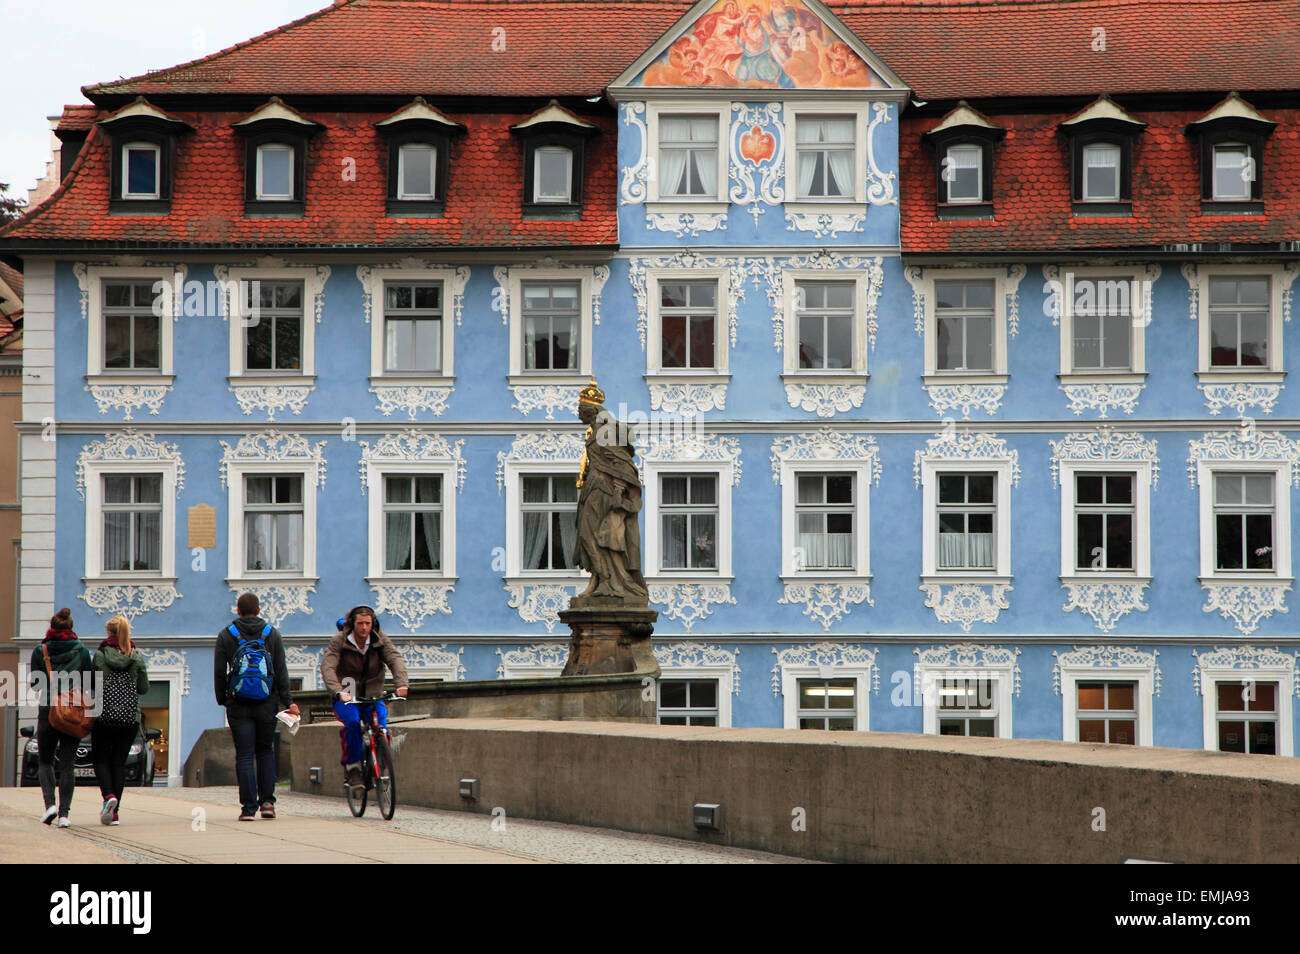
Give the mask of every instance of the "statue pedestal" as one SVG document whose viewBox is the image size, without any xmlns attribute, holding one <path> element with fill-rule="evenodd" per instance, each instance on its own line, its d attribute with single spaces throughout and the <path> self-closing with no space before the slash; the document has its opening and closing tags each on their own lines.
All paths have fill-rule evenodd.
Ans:
<svg viewBox="0 0 1300 954">
<path fill-rule="evenodd" d="M 648 608 L 625 608 L 624 604 L 612 603 L 608 608 L 589 604 L 597 601 L 591 601 L 577 610 L 573 608 L 559 612 L 559 619 L 571 628 L 569 655 L 562 676 L 609 674 L 643 671 L 652 672 L 658 668 L 653 652 L 650 637 L 659 612 Z"/>
</svg>

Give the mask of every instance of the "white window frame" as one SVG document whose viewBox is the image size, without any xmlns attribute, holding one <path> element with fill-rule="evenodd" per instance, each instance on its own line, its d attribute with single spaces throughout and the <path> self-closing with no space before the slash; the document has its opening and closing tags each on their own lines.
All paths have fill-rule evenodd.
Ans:
<svg viewBox="0 0 1300 954">
<path fill-rule="evenodd" d="M 735 464 L 731 462 L 678 462 L 657 460 L 644 463 L 643 507 L 645 514 L 645 576 L 648 582 L 678 582 L 694 579 L 712 582 L 729 582 L 733 579 L 732 564 L 732 494 Z M 662 567 L 660 479 L 664 474 L 679 474 L 715 476 L 717 481 L 717 569 L 666 569 Z"/>
<path fill-rule="evenodd" d="M 867 178 L 866 136 L 869 104 L 842 101 L 801 103 L 786 106 L 785 182 L 786 210 L 803 215 L 815 214 L 821 211 L 832 213 L 859 212 L 865 214 Z M 797 161 L 798 125 L 801 119 L 822 119 L 832 116 L 852 117 L 854 124 L 853 192 L 850 197 L 798 198 L 797 181 Z"/>
<path fill-rule="evenodd" d="M 1113 142 L 1100 141 L 1086 144 L 1082 147 L 1080 159 L 1082 167 L 1079 171 L 1081 177 L 1080 190 L 1081 202 L 1090 203 L 1115 203 L 1120 201 L 1122 185 L 1121 180 L 1123 169 L 1123 147 Z M 1114 165 L 1115 177 L 1115 188 L 1113 193 L 1101 197 L 1088 194 L 1088 153 L 1100 150 L 1113 151 L 1116 160 Z"/>
<path fill-rule="evenodd" d="M 295 147 L 291 144 L 278 142 L 260 143 L 256 148 L 255 195 L 256 201 L 277 202 L 291 202 L 300 198 L 294 194 L 296 164 L 297 160 Z M 263 184 L 263 151 L 286 151 L 289 155 L 289 194 L 269 194 L 264 191 Z"/>
<path fill-rule="evenodd" d="M 922 523 L 922 581 L 929 583 L 970 582 L 987 583 L 1006 583 L 1012 580 L 1011 555 L 1011 494 L 1014 464 L 1010 459 L 964 459 L 960 460 L 921 460 L 921 477 L 923 506 Z M 991 571 L 966 568 L 943 569 L 938 567 L 938 479 L 940 474 L 990 473 L 995 473 L 995 566 Z"/>
<path fill-rule="evenodd" d="M 108 385 L 168 385 L 174 382 L 173 349 L 173 327 L 177 317 L 177 303 L 174 298 L 177 271 L 171 268 L 118 266 L 90 266 L 86 268 L 87 284 L 87 380 L 89 384 Z M 160 293 L 163 313 L 159 318 L 160 342 L 160 367 L 157 372 L 145 369 L 113 370 L 104 368 L 105 324 L 104 310 L 105 300 L 103 287 L 106 282 L 165 283 Z"/>
<path fill-rule="evenodd" d="M 647 305 L 646 312 L 646 376 L 655 380 L 686 379 L 698 384 L 725 384 L 730 378 L 729 363 L 730 341 L 729 317 L 730 311 L 730 275 L 726 268 L 687 269 L 648 269 L 646 273 Z M 678 282 L 693 283 L 715 282 L 716 286 L 715 301 L 715 353 L 713 368 L 662 368 L 662 303 L 661 286 Z"/>
<path fill-rule="evenodd" d="M 437 194 L 439 158 L 438 152 L 440 147 L 433 143 L 416 141 L 402 144 L 398 146 L 398 166 L 397 199 L 402 200 L 433 201 Z M 432 150 L 430 178 L 431 191 L 427 193 L 407 193 L 404 188 L 404 174 L 407 149 L 412 146 Z"/>
<path fill-rule="evenodd" d="M 648 102 L 646 141 L 650 146 L 647 181 L 647 212 L 651 214 L 662 213 L 674 214 L 689 213 L 698 215 L 715 214 L 726 211 L 729 206 L 727 191 L 729 184 L 728 162 L 729 158 L 730 103 L 713 103 L 687 99 Z M 660 139 L 659 127 L 661 118 L 666 115 L 717 116 L 718 134 L 716 194 L 701 196 L 660 195 L 658 174 Z"/>
<path fill-rule="evenodd" d="M 851 710 L 856 716 L 856 731 L 869 731 L 869 697 L 871 686 L 871 666 L 831 665 L 826 666 L 781 664 L 781 686 L 783 701 L 783 728 L 799 730 L 799 702 L 798 679 L 855 679 L 855 707 Z"/>
<path fill-rule="evenodd" d="M 733 669 L 729 666 L 707 666 L 689 667 L 661 666 L 661 673 L 657 681 L 672 680 L 698 680 L 711 679 L 716 681 L 718 710 L 717 728 L 728 728 L 732 726 L 732 710 L 731 699 L 733 692 Z M 656 685 L 656 704 L 658 697 L 658 685 Z"/>
<path fill-rule="evenodd" d="M 509 372 L 508 383 L 512 385 L 535 385 L 546 384 L 562 386 L 584 385 L 589 382 L 592 375 L 592 342 L 594 325 L 593 294 L 595 279 L 591 265 L 566 268 L 511 267 L 507 278 L 509 317 Z M 577 282 L 579 303 L 579 343 L 578 368 L 574 371 L 525 370 L 523 366 L 524 304 L 523 283 L 542 283 L 546 282 Z"/>
<path fill-rule="evenodd" d="M 872 478 L 873 461 L 855 460 L 783 460 L 780 467 L 782 522 L 782 550 L 781 573 L 783 582 L 801 582 L 811 580 L 841 580 L 870 581 L 870 482 Z M 855 523 L 854 568 L 845 570 L 822 568 L 798 568 L 796 562 L 797 514 L 796 510 L 798 475 L 822 474 L 851 473 L 855 480 L 854 517 Z"/>
<path fill-rule="evenodd" d="M 924 336 L 925 357 L 923 384 L 928 386 L 957 383 L 978 384 L 1006 384 L 1008 379 L 1007 364 L 1007 281 L 1005 269 L 992 270 L 975 268 L 927 269 L 923 271 L 921 279 L 925 293 Z M 941 281 L 992 281 L 994 318 L 993 333 L 993 371 L 973 371 L 939 370 L 937 366 L 937 297 L 935 283 Z"/>
<path fill-rule="evenodd" d="M 1150 502 L 1153 469 L 1151 461 L 1110 461 L 1094 463 L 1076 460 L 1064 460 L 1059 463 L 1061 502 L 1061 580 L 1075 582 L 1096 582 L 1115 579 L 1131 582 L 1149 581 L 1152 574 L 1151 563 Z M 1100 474 L 1134 474 L 1133 569 L 1080 570 L 1074 565 L 1077 545 L 1077 522 L 1075 518 L 1076 477 L 1079 473 Z"/>
<path fill-rule="evenodd" d="M 1248 144 L 1230 140 L 1214 143 L 1210 150 L 1211 171 L 1210 169 L 1211 199 L 1215 201 L 1248 202 L 1252 200 L 1252 183 L 1250 179 L 1241 178 L 1242 192 L 1236 195 L 1221 195 L 1218 190 L 1217 161 L 1219 151 L 1229 149 L 1243 153 L 1246 161 L 1243 165 L 1253 162 L 1254 152 Z"/>
<path fill-rule="evenodd" d="M 574 150 L 571 146 L 553 145 L 538 146 L 533 149 L 532 204 L 543 205 L 562 205 L 573 204 L 573 178 Z M 563 153 L 566 158 L 566 172 L 565 176 L 566 190 L 563 197 L 544 197 L 540 191 L 541 171 L 541 155 Z"/>
<path fill-rule="evenodd" d="M 868 329 L 866 320 L 870 282 L 869 274 L 863 269 L 834 271 L 821 269 L 788 268 L 783 270 L 783 311 L 785 316 L 783 334 L 783 380 L 789 382 L 836 384 L 862 384 L 868 377 Z M 799 312 L 797 308 L 797 287 L 800 282 L 853 282 L 853 354 L 852 367 L 845 369 L 800 369 L 799 364 Z"/>
<path fill-rule="evenodd" d="M 1282 265 L 1270 264 L 1252 265 L 1204 265 L 1196 269 L 1198 324 L 1198 379 L 1203 383 L 1249 382 L 1254 383 L 1282 383 L 1285 379 L 1283 316 L 1284 285 L 1288 286 L 1295 274 L 1284 272 Z M 1266 368 L 1235 368 L 1211 367 L 1210 283 L 1212 279 L 1250 277 L 1252 276 L 1268 277 L 1270 284 L 1269 309 L 1269 362 Z"/>
<path fill-rule="evenodd" d="M 566 477 L 574 481 L 577 477 L 577 461 L 531 461 L 522 459 L 506 461 L 503 484 L 506 503 L 506 576 L 508 581 L 545 582 L 560 584 L 585 584 L 589 574 L 575 567 L 570 570 L 522 570 L 522 475 L 542 475 Z"/>
<path fill-rule="evenodd" d="M 175 582 L 176 520 L 176 498 L 179 464 L 177 460 L 130 460 L 85 461 L 85 554 L 83 583 Z M 106 571 L 103 566 L 103 477 L 126 475 L 161 475 L 160 569 L 156 571 Z"/>
<path fill-rule="evenodd" d="M 1078 742 L 1078 729 L 1077 686 L 1079 682 L 1109 682 L 1136 681 L 1137 746 L 1152 746 L 1154 736 L 1153 727 L 1154 665 L 1146 667 L 1095 667 L 1061 664 L 1060 669 L 1063 726 L 1062 739 L 1067 742 Z"/>
<path fill-rule="evenodd" d="M 317 582 L 317 495 L 320 464 L 315 461 L 231 460 L 226 462 L 228 503 L 228 584 L 246 583 L 254 587 L 258 581 Z M 254 571 L 245 568 L 246 549 L 244 509 L 245 477 L 266 475 L 277 476 L 301 476 L 303 483 L 303 565 L 301 571 Z"/>
<path fill-rule="evenodd" d="M 1277 682 L 1277 755 L 1290 757 L 1294 756 L 1294 677 L 1290 666 L 1259 666 L 1252 668 L 1206 665 L 1198 661 L 1203 713 L 1203 748 L 1207 751 L 1218 751 L 1217 712 L 1217 683 L 1221 681 L 1241 683 L 1245 681 L 1266 682 Z"/>
<path fill-rule="evenodd" d="M 370 338 L 371 353 L 370 368 L 370 384 L 399 385 L 455 385 L 454 361 L 455 317 L 453 296 L 458 282 L 455 267 L 442 268 L 415 268 L 371 269 L 365 280 L 365 291 L 371 303 Z M 385 287 L 388 283 L 440 284 L 442 305 L 442 367 L 441 372 L 385 371 L 386 340 Z"/>
<path fill-rule="evenodd" d="M 923 734 L 939 735 L 939 702 L 938 693 L 943 680 L 971 680 L 980 679 L 992 681 L 995 705 L 996 738 L 1013 739 L 1012 704 L 1015 661 L 1003 666 L 992 666 L 962 669 L 955 669 L 946 665 L 935 665 L 919 664 L 923 711 Z M 989 718 L 975 710 L 969 710 L 965 718 Z"/>
<path fill-rule="evenodd" d="M 1200 537 L 1200 577 L 1201 581 L 1236 582 L 1266 581 L 1271 582 L 1289 582 L 1292 577 L 1291 552 L 1291 463 L 1284 461 L 1265 461 L 1197 460 L 1197 473 Z M 1274 566 L 1272 570 L 1216 570 L 1214 503 L 1214 475 L 1220 473 L 1272 473 L 1274 480 Z"/>
<path fill-rule="evenodd" d="M 160 198 L 160 190 L 162 174 L 162 156 L 160 147 L 155 143 L 144 141 L 137 141 L 124 144 L 121 148 L 121 187 L 120 194 L 122 199 L 131 200 L 155 200 Z M 129 154 L 130 150 L 149 150 L 154 153 L 155 161 L 155 175 L 154 188 L 151 192 L 141 193 L 129 192 Z"/>
<path fill-rule="evenodd" d="M 367 460 L 368 514 L 368 566 L 367 583 L 390 583 L 420 581 L 454 582 L 457 578 L 455 569 L 456 527 L 455 518 L 458 474 L 456 461 L 436 462 L 411 461 L 407 462 Z M 442 482 L 441 491 L 441 571 L 387 571 L 384 565 L 384 505 L 385 491 L 384 478 L 391 476 L 439 476 Z"/>
<path fill-rule="evenodd" d="M 955 176 L 950 180 L 944 180 L 946 204 L 953 205 L 983 204 L 990 201 L 984 194 L 984 159 L 986 150 L 985 146 L 977 142 L 964 141 L 951 143 L 944 151 L 944 159 L 951 160 L 954 152 L 960 150 L 973 152 L 976 157 L 977 188 L 975 197 L 953 197 L 952 192 L 952 184 L 956 181 Z M 953 169 L 956 165 L 950 161 L 946 168 Z"/>
<path fill-rule="evenodd" d="M 315 327 L 323 293 L 324 279 L 313 266 L 280 268 L 240 267 L 228 269 L 227 281 L 233 284 L 233 296 L 239 296 L 237 301 L 227 294 L 227 321 L 229 328 L 229 363 L 228 382 L 256 386 L 284 383 L 291 384 L 313 384 L 315 379 Z M 245 321 L 243 317 L 246 283 L 255 281 L 303 283 L 303 312 L 301 334 L 301 371 L 245 370 Z"/>
<path fill-rule="evenodd" d="M 1142 384 L 1147 376 L 1145 354 L 1145 332 L 1148 321 L 1145 309 L 1144 281 L 1149 280 L 1145 270 L 1128 268 L 1121 265 L 1115 268 L 1091 267 L 1060 269 L 1061 297 L 1059 312 L 1060 338 L 1060 381 L 1069 385 L 1084 385 L 1092 383 L 1125 384 Z M 1130 360 L 1128 369 L 1075 369 L 1073 344 L 1075 289 L 1079 280 L 1094 282 L 1121 279 L 1129 281 L 1130 341 Z M 1133 296 L 1135 287 L 1140 294 Z"/>
</svg>

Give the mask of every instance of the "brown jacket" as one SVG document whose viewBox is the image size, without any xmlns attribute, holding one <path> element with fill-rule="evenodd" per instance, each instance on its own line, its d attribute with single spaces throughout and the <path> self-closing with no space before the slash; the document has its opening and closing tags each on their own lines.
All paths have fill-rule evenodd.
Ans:
<svg viewBox="0 0 1300 954">
<path fill-rule="evenodd" d="M 383 693 L 385 663 L 391 672 L 398 688 L 409 686 L 409 680 L 403 659 L 389 638 L 376 627 L 370 634 L 370 641 L 364 655 L 353 643 L 350 636 L 340 632 L 333 637 L 323 657 L 320 668 L 321 675 L 327 688 L 336 695 L 344 689 L 343 680 L 351 678 L 354 687 L 351 691 L 353 696 L 376 697 Z"/>
</svg>

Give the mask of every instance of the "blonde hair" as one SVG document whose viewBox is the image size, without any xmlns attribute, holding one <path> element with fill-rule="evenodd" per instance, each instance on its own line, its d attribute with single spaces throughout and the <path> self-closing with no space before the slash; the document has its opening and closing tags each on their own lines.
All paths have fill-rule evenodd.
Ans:
<svg viewBox="0 0 1300 954">
<path fill-rule="evenodd" d="M 130 634 L 130 623 L 126 617 L 120 614 L 112 617 L 105 623 L 108 634 L 116 637 L 120 648 L 124 654 L 129 655 L 133 652 Z"/>
</svg>

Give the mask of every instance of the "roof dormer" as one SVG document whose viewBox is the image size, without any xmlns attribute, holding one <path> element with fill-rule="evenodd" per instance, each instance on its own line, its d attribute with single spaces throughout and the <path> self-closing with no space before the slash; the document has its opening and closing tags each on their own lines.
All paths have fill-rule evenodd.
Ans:
<svg viewBox="0 0 1300 954">
<path fill-rule="evenodd" d="M 245 138 L 245 166 L 246 176 L 245 215 L 263 217 L 298 217 L 304 213 L 305 187 L 305 171 L 309 141 L 324 129 L 323 125 L 307 118 L 287 105 L 278 97 L 273 96 L 267 103 L 232 125 Z"/>
<path fill-rule="evenodd" d="M 934 147 L 936 154 L 936 199 L 940 218 L 985 218 L 993 215 L 993 146 L 1006 132 L 963 100 L 941 120 L 939 124 L 924 134 L 924 139 Z"/>
<path fill-rule="evenodd" d="M 523 194 L 523 213 L 526 218 L 578 218 L 581 213 L 584 150 L 586 140 L 599 132 L 599 127 L 577 116 L 553 99 L 544 107 L 510 129 L 523 140 L 524 183 Z"/>
<path fill-rule="evenodd" d="M 184 133 L 193 131 L 189 124 L 155 107 L 142 96 L 96 123 L 108 134 L 110 145 L 110 213 L 136 215 L 169 214 L 172 194 L 177 140 Z"/>
<path fill-rule="evenodd" d="M 443 214 L 449 180 L 450 137 L 465 132 L 465 126 L 443 115 L 419 96 L 412 102 L 374 125 L 388 142 L 387 183 L 387 215 L 401 217 L 437 217 Z"/>
<path fill-rule="evenodd" d="M 1249 214 L 1263 211 L 1262 169 L 1264 144 L 1276 127 L 1276 123 L 1265 118 L 1234 91 L 1203 116 L 1186 126 L 1186 134 L 1198 140 L 1201 175 L 1202 213 L 1207 214 Z"/>
<path fill-rule="evenodd" d="M 1070 141 L 1070 173 L 1074 215 L 1083 216 L 1126 216 L 1132 213 L 1132 161 L 1134 140 L 1147 124 L 1130 115 L 1104 93 L 1090 105 L 1061 123 L 1059 129 Z"/>
</svg>

